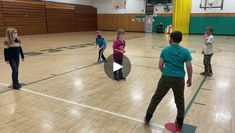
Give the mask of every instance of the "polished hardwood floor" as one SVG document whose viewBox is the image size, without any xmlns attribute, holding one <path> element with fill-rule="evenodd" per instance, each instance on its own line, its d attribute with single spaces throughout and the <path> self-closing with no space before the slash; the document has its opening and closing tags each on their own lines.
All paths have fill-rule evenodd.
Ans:
<svg viewBox="0 0 235 133">
<path fill-rule="evenodd" d="M 21 36 L 22 46 L 26 55 L 25 61 L 20 63 L 20 80 L 23 85 L 22 90 L 11 90 L 7 87 L 11 82 L 11 68 L 4 62 L 3 53 L 3 46 L 1 43 L 0 52 L 0 95 L 0 133 L 171 133 L 163 127 L 165 123 L 174 121 L 176 114 L 176 110 L 172 90 L 168 93 L 159 105 L 149 126 L 143 125 L 143 119 L 150 100 L 155 90 L 161 74 L 158 68 L 158 62 L 161 49 L 168 45 L 169 36 L 164 34 L 136 33 L 132 32 L 126 33 L 125 37 L 127 42 L 126 55 L 130 60 L 132 64 L 132 70 L 126 81 L 114 81 L 107 77 L 104 71 L 104 64 L 94 64 L 97 60 L 97 51 L 95 48 L 95 32 L 76 32 L 68 33 Z M 199 133 L 230 133 L 235 132 L 235 92 L 234 88 L 235 84 L 235 43 L 235 36 L 215 36 L 214 53 L 212 60 L 214 75 L 211 77 L 204 77 L 198 74 L 203 71 L 202 54 L 201 55 L 203 35 L 185 35 L 181 44 L 190 49 L 193 57 L 193 86 L 185 89 L 185 98 L 186 114 L 183 132 L 188 133 L 194 132 Z M 115 37 L 115 32 L 103 32 L 108 45 L 105 55 L 107 56 L 112 53 L 112 41 Z M 4 38 L 0 38 L 0 42 L 4 42 Z"/>
</svg>

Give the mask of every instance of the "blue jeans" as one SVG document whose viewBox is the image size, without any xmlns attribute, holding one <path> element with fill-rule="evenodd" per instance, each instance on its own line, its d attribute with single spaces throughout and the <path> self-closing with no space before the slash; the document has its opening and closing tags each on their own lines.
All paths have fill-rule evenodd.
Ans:
<svg viewBox="0 0 235 133">
<path fill-rule="evenodd" d="M 19 86 L 18 76 L 19 72 L 18 73 L 19 65 L 19 61 L 20 63 L 19 59 L 20 58 L 16 59 L 10 59 L 9 62 L 10 65 L 12 70 L 12 79 L 13 87 L 15 87 Z"/>
</svg>

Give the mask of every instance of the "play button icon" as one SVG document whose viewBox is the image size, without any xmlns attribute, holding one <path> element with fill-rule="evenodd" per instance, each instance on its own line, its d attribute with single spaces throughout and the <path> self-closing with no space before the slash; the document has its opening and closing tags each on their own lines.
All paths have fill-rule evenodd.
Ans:
<svg viewBox="0 0 235 133">
<path fill-rule="evenodd" d="M 107 60 L 104 65 L 104 70 L 107 76 L 112 79 L 117 80 L 121 80 L 126 78 L 129 74 L 131 70 L 131 63 L 129 59 L 124 55 L 123 54 L 123 59 L 121 60 L 115 60 L 113 59 L 113 55 L 110 55 L 107 59 Z"/>
<path fill-rule="evenodd" d="M 117 71 L 122 68 L 123 68 L 123 66 L 118 64 L 119 63 L 113 62 L 113 72 Z"/>
</svg>

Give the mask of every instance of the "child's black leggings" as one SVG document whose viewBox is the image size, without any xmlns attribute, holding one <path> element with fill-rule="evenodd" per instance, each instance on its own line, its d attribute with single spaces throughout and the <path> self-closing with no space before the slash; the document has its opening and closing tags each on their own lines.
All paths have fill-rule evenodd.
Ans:
<svg viewBox="0 0 235 133">
<path fill-rule="evenodd" d="M 98 58 L 98 62 L 101 61 L 101 57 L 103 61 L 106 61 L 106 59 L 103 53 L 105 49 L 106 48 L 102 48 L 100 49 L 98 55 L 99 53 Z"/>
</svg>

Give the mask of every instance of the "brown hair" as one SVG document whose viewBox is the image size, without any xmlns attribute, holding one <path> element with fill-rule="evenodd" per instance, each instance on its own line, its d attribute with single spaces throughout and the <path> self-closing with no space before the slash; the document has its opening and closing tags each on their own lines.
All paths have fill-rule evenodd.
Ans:
<svg viewBox="0 0 235 133">
<path fill-rule="evenodd" d="M 182 40 L 182 32 L 179 31 L 175 31 L 171 33 L 170 36 L 171 40 L 176 43 L 180 43 Z"/>
<path fill-rule="evenodd" d="M 96 31 L 96 33 L 101 34 L 103 33 L 100 31 Z"/>
<path fill-rule="evenodd" d="M 210 27 L 206 27 L 206 31 L 207 30 L 212 33 L 214 32 L 212 31 L 214 31 L 212 27 L 208 26 Z"/>
<path fill-rule="evenodd" d="M 123 29 L 118 29 L 117 32 L 118 37 L 120 35 L 121 35 L 125 34 L 125 30 Z"/>
</svg>

